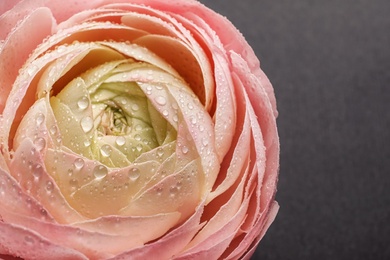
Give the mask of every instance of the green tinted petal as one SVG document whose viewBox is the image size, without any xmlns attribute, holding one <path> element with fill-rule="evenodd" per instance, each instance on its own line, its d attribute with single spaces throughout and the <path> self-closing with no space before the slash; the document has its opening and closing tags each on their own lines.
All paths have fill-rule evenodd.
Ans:
<svg viewBox="0 0 390 260">
<path fill-rule="evenodd" d="M 72 111 L 66 104 L 62 103 L 60 99 L 56 97 L 51 97 L 50 103 L 54 114 L 56 118 L 58 127 L 61 133 L 62 143 L 64 145 L 73 151 L 88 158 L 92 158 L 93 156 L 90 147 L 84 145 L 85 143 L 89 143 L 91 139 L 91 133 L 92 127 L 90 131 L 84 131 L 81 124 L 85 118 L 89 118 L 88 116 L 81 119 L 79 119 L 74 115 Z"/>
</svg>

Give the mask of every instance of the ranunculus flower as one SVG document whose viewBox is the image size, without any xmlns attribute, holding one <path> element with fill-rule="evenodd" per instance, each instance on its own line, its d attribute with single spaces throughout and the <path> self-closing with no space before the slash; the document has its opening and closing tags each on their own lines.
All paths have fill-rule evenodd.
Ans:
<svg viewBox="0 0 390 260">
<path fill-rule="evenodd" d="M 277 112 L 272 86 L 260 68 L 258 59 L 243 37 L 228 20 L 194 0 L 20 0 L 7 0 L 0 3 L 0 181 L 0 256 L 36 259 L 249 259 L 275 216 L 279 205 L 274 201 L 279 161 L 279 144 L 275 119 Z"/>
</svg>

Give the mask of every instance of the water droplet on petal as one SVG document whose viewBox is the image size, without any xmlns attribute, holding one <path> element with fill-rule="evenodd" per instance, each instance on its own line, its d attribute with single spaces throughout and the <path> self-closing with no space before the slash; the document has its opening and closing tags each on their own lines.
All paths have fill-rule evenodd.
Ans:
<svg viewBox="0 0 390 260">
<path fill-rule="evenodd" d="M 89 102 L 88 98 L 84 96 L 85 97 L 80 98 L 77 103 L 78 106 L 80 110 L 84 110 L 89 106 Z"/>
<path fill-rule="evenodd" d="M 84 146 L 87 147 L 89 147 L 91 144 L 90 140 L 85 140 L 84 142 Z"/>
<path fill-rule="evenodd" d="M 104 144 L 106 145 L 103 145 L 100 149 L 100 151 L 103 157 L 109 157 L 111 155 L 112 149 L 110 145 Z"/>
<path fill-rule="evenodd" d="M 116 144 L 119 146 L 123 146 L 124 145 L 126 141 L 125 137 L 121 136 L 120 136 L 116 138 Z"/>
<path fill-rule="evenodd" d="M 46 185 L 46 189 L 49 193 L 52 192 L 54 187 L 52 182 L 51 181 L 47 181 Z"/>
<path fill-rule="evenodd" d="M 139 110 L 139 106 L 137 104 L 133 104 L 131 107 L 132 110 L 134 111 L 138 111 Z"/>
<path fill-rule="evenodd" d="M 164 105 L 166 104 L 166 98 L 162 96 L 159 96 L 155 98 L 156 103 L 163 106 Z"/>
<path fill-rule="evenodd" d="M 43 169 L 41 165 L 40 164 L 36 164 L 33 169 L 32 173 L 35 178 L 39 178 L 41 177 L 43 173 Z"/>
<path fill-rule="evenodd" d="M 182 146 L 181 150 L 183 154 L 187 154 L 189 151 L 188 147 L 186 146 Z"/>
<path fill-rule="evenodd" d="M 52 135 L 55 135 L 56 134 L 58 130 L 56 125 L 52 125 L 49 130 Z"/>
<path fill-rule="evenodd" d="M 39 126 L 43 123 L 45 119 L 45 115 L 41 113 L 39 113 L 36 117 L 36 122 L 37 126 Z"/>
<path fill-rule="evenodd" d="M 85 162 L 84 161 L 82 158 L 77 158 L 76 160 L 75 158 L 74 164 L 73 164 L 76 169 L 79 170 L 82 168 L 83 168 Z"/>
<path fill-rule="evenodd" d="M 94 125 L 94 123 L 91 117 L 87 116 L 87 117 L 82 118 L 80 122 L 82 128 L 85 133 L 86 133 L 92 130 L 92 129 Z"/>
<path fill-rule="evenodd" d="M 208 139 L 207 138 L 203 138 L 202 141 L 203 146 L 207 146 L 208 144 Z"/>
<path fill-rule="evenodd" d="M 135 181 L 139 178 L 140 174 L 140 170 L 137 168 L 131 168 L 128 173 L 128 175 L 130 179 L 130 180 Z"/>
<path fill-rule="evenodd" d="M 41 137 L 37 137 L 34 141 L 34 145 L 35 145 L 37 150 L 40 151 L 42 151 L 46 145 L 46 141 L 45 139 Z"/>
<path fill-rule="evenodd" d="M 102 165 L 99 165 L 94 168 L 93 173 L 96 179 L 100 179 L 99 180 L 104 178 L 108 173 L 108 171 L 106 167 Z"/>
<path fill-rule="evenodd" d="M 158 148 L 157 149 L 157 155 L 160 157 L 164 155 L 164 150 L 160 147 Z"/>
<path fill-rule="evenodd" d="M 161 196 L 163 191 L 163 188 L 161 187 L 157 187 L 156 190 L 156 194 L 159 196 Z"/>
<path fill-rule="evenodd" d="M 197 123 L 197 119 L 194 117 L 191 118 L 191 123 L 195 125 Z"/>
<path fill-rule="evenodd" d="M 74 190 L 78 188 L 78 183 L 77 179 L 73 178 L 69 181 L 69 182 L 71 189 Z"/>
<path fill-rule="evenodd" d="M 178 192 L 178 188 L 175 186 L 171 186 L 169 192 L 170 192 L 170 196 L 172 197 L 176 196 L 177 192 Z"/>
</svg>

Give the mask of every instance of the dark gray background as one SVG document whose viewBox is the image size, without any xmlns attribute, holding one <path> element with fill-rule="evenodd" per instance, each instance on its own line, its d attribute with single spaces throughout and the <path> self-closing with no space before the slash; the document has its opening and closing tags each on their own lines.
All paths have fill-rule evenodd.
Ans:
<svg viewBox="0 0 390 260">
<path fill-rule="evenodd" d="M 274 85 L 278 103 L 279 116 L 278 121 L 281 144 L 281 165 L 277 199 L 281 206 L 278 216 L 259 246 L 252 259 L 292 259 L 334 259 L 375 260 L 390 259 L 390 112 L 390 1 L 386 0 L 274 0 L 201 0 L 209 7 L 228 17 L 245 36 L 260 59 L 262 67 Z"/>
</svg>

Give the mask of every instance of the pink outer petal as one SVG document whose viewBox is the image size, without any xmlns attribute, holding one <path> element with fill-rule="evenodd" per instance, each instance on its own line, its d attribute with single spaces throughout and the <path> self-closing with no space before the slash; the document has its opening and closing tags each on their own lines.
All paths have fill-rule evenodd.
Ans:
<svg viewBox="0 0 390 260">
<path fill-rule="evenodd" d="M 254 227 L 249 231 L 239 245 L 224 259 L 247 259 L 249 260 L 251 256 L 254 252 L 258 244 L 263 237 L 275 218 L 279 209 L 278 203 L 274 201 L 270 206 L 270 207 L 266 213 L 264 218 L 262 221 L 258 221 Z M 246 252 L 244 256 L 243 255 L 244 252 Z"/>
<path fill-rule="evenodd" d="M 215 127 L 215 137 L 218 156 L 221 162 L 229 149 L 236 129 L 235 127 L 237 119 L 236 103 L 233 83 L 231 78 L 229 61 L 223 46 L 218 37 L 208 24 L 198 19 L 197 18 L 198 24 L 179 15 L 172 14 L 179 22 L 183 23 L 186 28 L 191 31 L 191 32 L 197 40 L 209 54 L 209 59 L 213 60 L 214 70 L 214 80 L 216 85 L 215 96 L 214 100 L 216 103 L 215 111 L 210 111 L 213 116 Z"/>
<path fill-rule="evenodd" d="M 30 196 L 25 193 L 20 187 L 18 183 L 6 172 L 0 169 L 0 219 L 6 220 L 8 212 L 12 212 L 16 214 L 20 214 L 29 217 L 44 220 L 48 222 L 54 222 L 53 218 L 47 212 L 40 203 Z"/>
<path fill-rule="evenodd" d="M 191 242 L 189 247 L 194 244 L 195 246 L 184 252 L 183 259 L 185 259 L 196 256 L 202 259 L 207 255 L 212 259 L 217 259 L 226 249 L 235 236 L 241 225 L 244 221 L 246 217 L 249 199 L 242 200 L 247 173 L 241 179 L 240 183 L 228 202 L 224 205 L 221 208 L 209 221 Z"/>
<path fill-rule="evenodd" d="M 6 1 L 1 1 L 0 4 L 0 15 L 1 15 L 12 8 L 14 6 L 19 2 L 21 1 L 19 0 L 10 0 Z"/>
<path fill-rule="evenodd" d="M 139 242 L 146 243 L 163 235 L 171 228 L 177 224 L 181 214 L 178 212 L 173 212 L 171 213 L 161 214 L 142 217 L 144 216 L 107 216 L 83 222 L 72 224 L 72 226 L 77 227 L 90 232 L 96 232 L 109 235 L 131 236 L 136 237 Z M 129 242 L 129 248 L 131 246 Z"/>
<path fill-rule="evenodd" d="M 253 50 L 242 35 L 229 20 L 222 16 L 207 8 L 198 3 L 193 6 L 194 9 L 182 15 L 194 21 L 196 23 L 200 21 L 198 16 L 215 31 L 224 46 L 224 47 L 227 52 L 232 51 L 242 56 L 248 65 L 250 72 L 262 81 L 266 93 L 271 104 L 274 115 L 277 116 L 276 101 L 273 88 L 267 77 L 260 68 L 260 63 Z M 236 39 L 233 41 L 230 39 Z"/>
<path fill-rule="evenodd" d="M 228 247 L 230 243 L 233 239 L 235 234 L 235 232 L 231 232 L 222 237 L 224 239 L 215 241 L 210 241 L 209 245 L 210 247 L 194 252 L 186 254 L 182 256 L 175 257 L 174 259 L 177 260 L 183 260 L 204 259 L 219 259 L 219 258 L 227 247 Z"/>
<path fill-rule="evenodd" d="M 21 122 L 18 127 L 17 131 L 13 140 L 13 150 L 17 150 L 17 149 L 22 141 L 27 138 L 36 142 L 39 142 L 42 147 L 42 153 L 46 152 L 47 147 L 52 147 L 52 142 L 46 122 L 49 121 L 54 121 L 54 118 L 47 118 L 51 116 L 49 113 L 44 99 L 41 99 L 32 106 L 30 108 L 23 118 Z"/>
<path fill-rule="evenodd" d="M 187 131 L 192 138 L 196 148 L 202 161 L 203 169 L 205 169 L 206 182 L 205 185 L 205 191 L 207 192 L 211 191 L 213 185 L 217 177 L 219 170 L 219 161 L 214 143 L 213 126 L 212 120 L 207 112 L 203 110 L 200 102 L 187 92 L 176 88 L 169 88 L 169 90 L 176 99 L 180 110 L 183 115 L 183 122 Z"/>
<path fill-rule="evenodd" d="M 126 260 L 130 259 L 134 260 L 155 259 L 171 259 L 181 251 L 182 251 L 189 242 L 202 226 L 200 223 L 200 219 L 203 212 L 204 201 L 198 207 L 195 212 L 191 217 L 187 219 L 185 223 L 168 233 L 164 236 L 154 242 L 150 243 L 138 248 L 129 251 L 112 258 L 109 260 Z"/>
<path fill-rule="evenodd" d="M 83 217 L 70 207 L 60 191 L 52 177 L 48 173 L 43 160 L 42 155 L 34 144 L 31 139 L 24 139 L 24 140 L 16 151 L 10 165 L 11 172 L 24 191 L 28 192 L 31 196 L 41 203 L 48 212 L 60 223 L 67 223 L 86 220 Z"/>
<path fill-rule="evenodd" d="M 265 179 L 269 178 L 268 183 L 262 187 L 262 204 L 263 208 L 268 203 L 269 199 L 273 197 L 276 190 L 276 185 L 278 173 L 279 161 L 279 139 L 276 124 L 276 119 L 273 112 L 271 100 L 267 98 L 268 96 L 261 81 L 255 76 L 249 74 L 249 69 L 240 56 L 233 52 L 232 51 L 231 56 L 233 63 L 234 71 L 239 77 L 244 86 L 247 93 L 247 97 L 250 101 L 253 107 L 252 128 L 261 128 L 261 135 L 263 136 L 266 155 L 266 170 L 264 174 Z M 263 152 L 263 148 L 261 144 L 256 145 L 256 154 L 260 154 Z M 257 157 L 257 163 L 260 165 L 265 163 L 261 161 L 261 157 Z M 259 137 L 254 136 L 255 141 Z M 264 176 L 259 175 L 259 179 Z"/>
<path fill-rule="evenodd" d="M 1 253 L 26 259 L 36 260 L 47 259 L 78 260 L 86 260 L 87 257 L 72 249 L 55 244 L 36 233 L 28 229 L 13 224 L 5 223 L 0 221 L 0 253 Z"/>
<path fill-rule="evenodd" d="M 238 104 L 236 113 L 240 115 L 246 115 L 237 118 L 237 122 L 235 128 L 235 135 L 228 153 L 225 156 L 221 164 L 221 169 L 217 181 L 211 194 L 212 197 L 217 197 L 231 187 L 237 180 L 241 178 L 242 172 L 246 168 L 247 168 L 250 161 L 250 150 L 252 138 L 251 126 L 249 117 L 247 101 L 243 95 L 243 89 L 241 84 L 234 79 L 234 81 L 237 103 Z"/>
<path fill-rule="evenodd" d="M 41 8 L 34 11 L 19 24 L 8 37 L 2 47 L 0 54 L 0 113 L 4 109 L 3 105 L 5 103 L 12 86 L 18 74 L 19 70 L 23 65 L 32 51 L 37 45 L 41 43 L 44 38 L 52 33 L 52 29 L 54 25 L 53 18 L 49 9 L 45 8 Z M 27 32 L 30 36 L 28 42 L 25 39 Z M 34 32 L 33 34 L 29 34 L 29 32 Z M 41 28 L 38 30 L 35 28 Z"/>
<path fill-rule="evenodd" d="M 35 219 L 26 218 L 25 216 L 16 214 L 9 212 L 9 216 L 4 223 L 8 223 L 8 218 L 11 219 L 13 224 L 24 227 L 32 232 L 36 232 L 47 239 L 56 244 L 60 244 L 66 247 L 72 248 L 84 254 L 91 259 L 106 259 L 112 257 L 130 249 L 142 247 L 144 243 L 154 240 L 160 237 L 177 224 L 176 222 L 180 215 L 176 213 L 146 217 L 124 217 L 110 216 L 88 222 L 80 223 L 80 227 L 86 227 L 86 229 L 71 226 L 45 222 Z M 104 232 L 94 231 L 99 229 L 99 224 L 101 225 Z M 119 232 L 115 232 L 116 228 Z"/>
</svg>

